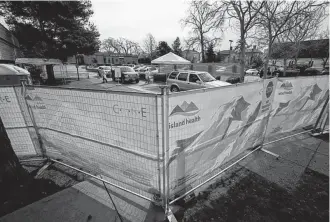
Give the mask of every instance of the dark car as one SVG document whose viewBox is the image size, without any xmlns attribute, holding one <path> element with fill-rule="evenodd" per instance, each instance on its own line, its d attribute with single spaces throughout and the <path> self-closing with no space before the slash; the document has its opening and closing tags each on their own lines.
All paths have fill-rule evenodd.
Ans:
<svg viewBox="0 0 330 222">
<path fill-rule="evenodd" d="M 321 68 L 310 67 L 310 68 L 305 69 L 305 71 L 300 75 L 305 76 L 309 76 L 322 75 L 322 73 L 323 69 Z"/>
</svg>

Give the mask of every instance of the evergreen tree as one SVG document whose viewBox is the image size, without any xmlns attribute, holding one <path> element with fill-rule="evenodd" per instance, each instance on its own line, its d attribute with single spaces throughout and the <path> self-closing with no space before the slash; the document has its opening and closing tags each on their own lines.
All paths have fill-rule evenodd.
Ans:
<svg viewBox="0 0 330 222">
<path fill-rule="evenodd" d="M 174 53 L 179 56 L 183 56 L 182 55 L 181 43 L 179 37 L 177 37 L 174 42 L 172 46 L 173 50 L 173 54 Z"/>
<path fill-rule="evenodd" d="M 213 44 L 210 44 L 207 49 L 206 55 L 207 59 L 207 62 L 213 62 L 215 61 L 215 57 L 214 48 Z"/>
<path fill-rule="evenodd" d="M 167 42 L 163 41 L 160 41 L 158 46 L 157 49 L 157 54 L 158 56 L 162 56 L 172 51 L 172 49 L 168 46 Z"/>
<path fill-rule="evenodd" d="M 19 42 L 24 56 L 32 58 L 36 57 L 55 58 L 65 61 L 70 56 L 78 54 L 91 54 L 98 51 L 100 46 L 99 35 L 95 25 L 89 22 L 89 20 L 93 13 L 92 9 L 92 5 L 90 1 L 5 1 L 0 3 L 0 9 L 11 32 L 15 35 Z M 54 80 L 54 75 L 49 76 L 49 80 Z"/>
</svg>

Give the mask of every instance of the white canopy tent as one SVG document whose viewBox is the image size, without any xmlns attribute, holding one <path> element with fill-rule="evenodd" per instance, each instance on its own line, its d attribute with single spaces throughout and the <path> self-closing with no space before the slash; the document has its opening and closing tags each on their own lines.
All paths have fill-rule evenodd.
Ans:
<svg viewBox="0 0 330 222">
<path fill-rule="evenodd" d="M 191 62 L 171 52 L 169 52 L 169 53 L 160 57 L 156 59 L 151 61 L 151 64 L 157 64 L 162 65 L 160 64 L 167 65 L 172 65 L 191 64 Z"/>
</svg>

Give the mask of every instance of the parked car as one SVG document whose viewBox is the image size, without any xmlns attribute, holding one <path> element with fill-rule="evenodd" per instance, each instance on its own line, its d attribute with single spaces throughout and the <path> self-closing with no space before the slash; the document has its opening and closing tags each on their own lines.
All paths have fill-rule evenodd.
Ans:
<svg viewBox="0 0 330 222">
<path fill-rule="evenodd" d="M 329 75 L 329 67 L 325 67 L 322 71 L 321 74 L 322 75 Z"/>
<path fill-rule="evenodd" d="M 303 73 L 304 76 L 308 76 L 321 75 L 329 75 L 329 67 L 322 68 L 320 67 L 310 67 L 306 69 L 305 70 Z"/>
<path fill-rule="evenodd" d="M 97 71 L 99 76 L 102 77 L 104 73 L 106 76 L 107 74 L 107 76 L 111 74 L 111 67 L 109 66 L 99 66 Z"/>
<path fill-rule="evenodd" d="M 232 84 L 222 81 L 216 80 L 212 75 L 207 72 L 203 72 L 193 71 L 181 70 L 183 71 L 172 71 L 167 80 L 167 83 L 170 87 L 171 92 L 177 92 L 181 91 L 197 89 L 204 88 L 210 88 L 230 85 Z"/>
<path fill-rule="evenodd" d="M 246 74 L 249 75 L 256 75 L 260 72 L 256 69 L 248 69 L 247 71 L 246 69 Z"/>
<path fill-rule="evenodd" d="M 150 75 L 153 75 L 159 72 L 159 70 L 157 68 L 153 67 L 146 67 L 144 68 L 143 68 L 138 71 L 140 79 L 145 79 L 146 74 L 148 71 Z"/>
<path fill-rule="evenodd" d="M 138 83 L 139 81 L 139 74 L 136 72 L 135 72 L 133 68 L 128 66 L 120 66 L 119 69 L 120 67 L 121 75 L 120 82 L 122 83 L 129 82 L 133 83 L 134 82 Z"/>
</svg>

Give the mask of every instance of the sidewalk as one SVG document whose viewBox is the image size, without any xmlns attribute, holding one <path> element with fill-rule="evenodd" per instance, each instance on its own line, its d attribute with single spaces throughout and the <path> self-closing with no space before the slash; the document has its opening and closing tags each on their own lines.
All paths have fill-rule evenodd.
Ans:
<svg viewBox="0 0 330 222">
<path fill-rule="evenodd" d="M 234 173 L 238 169 L 244 173 L 239 176 L 241 179 L 247 176 L 245 172 L 252 172 L 260 176 L 273 184 L 291 192 L 295 191 L 304 174 L 308 170 L 315 171 L 328 177 L 329 175 L 329 147 L 328 136 L 321 138 L 315 138 L 306 133 L 264 146 L 264 148 L 280 155 L 278 160 L 273 156 L 261 151 L 257 151 L 234 167 L 235 169 L 227 171 L 221 178 L 225 178 Z M 0 222 L 14 222 L 19 221 L 34 222 L 49 221 L 53 222 L 66 221 L 120 221 L 115 211 L 112 203 L 101 182 L 93 180 L 87 180 L 69 188 L 0 218 Z M 125 221 L 139 222 L 150 221 L 162 221 L 164 215 L 162 209 L 145 200 L 109 186 L 107 186 L 119 212 Z M 200 211 L 209 216 L 216 213 L 220 209 L 212 207 L 210 203 L 203 205 L 204 209 L 196 203 L 192 206 L 184 205 L 184 207 L 195 213 Z M 211 189 L 208 202 L 226 193 L 233 184 L 226 187 L 216 187 Z M 258 184 L 258 186 L 264 186 L 268 190 L 268 185 Z M 316 187 L 317 184 L 311 184 L 310 187 Z M 236 183 L 241 182 L 236 179 Z M 213 180 L 214 183 L 219 180 Z M 240 195 L 240 192 L 234 195 Z M 197 219 L 193 221 L 201 221 Z M 320 190 L 320 193 L 325 192 Z"/>
</svg>

